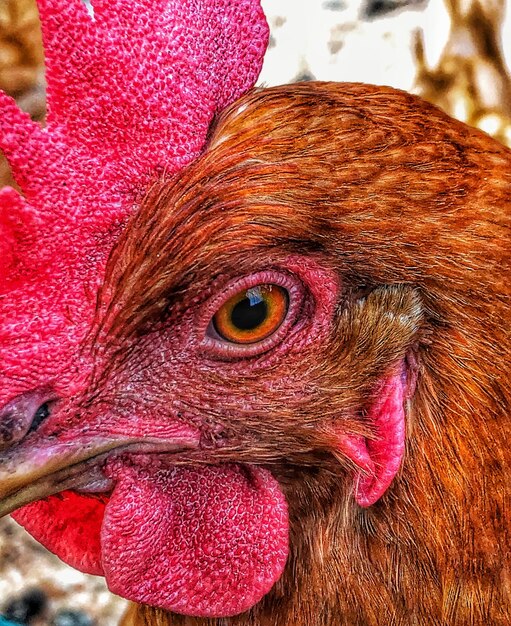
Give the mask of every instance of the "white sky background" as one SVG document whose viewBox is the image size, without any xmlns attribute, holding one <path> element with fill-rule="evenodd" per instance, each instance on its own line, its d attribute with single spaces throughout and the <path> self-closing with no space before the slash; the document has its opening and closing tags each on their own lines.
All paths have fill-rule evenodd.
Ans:
<svg viewBox="0 0 511 626">
<path fill-rule="evenodd" d="M 367 6 L 373 6 L 378 0 L 261 0 L 271 28 L 274 45 L 268 49 L 259 84 L 274 85 L 290 82 L 305 73 L 319 80 L 352 81 L 389 85 L 409 90 L 413 88 L 416 70 L 410 46 L 413 32 L 418 28 L 424 31 L 425 50 L 428 64 L 435 67 L 449 34 L 450 20 L 443 0 L 386 0 L 387 6 L 396 5 L 395 10 L 367 18 Z M 503 31 L 504 50 L 509 66 L 511 63 L 511 15 L 508 9 Z"/>
</svg>

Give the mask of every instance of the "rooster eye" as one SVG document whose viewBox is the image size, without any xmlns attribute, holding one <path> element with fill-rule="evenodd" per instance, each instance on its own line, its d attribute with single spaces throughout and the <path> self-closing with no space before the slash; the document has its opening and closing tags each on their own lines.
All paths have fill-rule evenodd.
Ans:
<svg viewBox="0 0 511 626">
<path fill-rule="evenodd" d="M 261 284 L 237 293 L 227 300 L 213 316 L 213 325 L 216 332 L 221 338 L 232 343 L 241 344 L 250 344 L 262 341 L 271 335 L 281 326 L 287 315 L 289 304 L 289 298 L 287 290 L 275 284 Z"/>
</svg>

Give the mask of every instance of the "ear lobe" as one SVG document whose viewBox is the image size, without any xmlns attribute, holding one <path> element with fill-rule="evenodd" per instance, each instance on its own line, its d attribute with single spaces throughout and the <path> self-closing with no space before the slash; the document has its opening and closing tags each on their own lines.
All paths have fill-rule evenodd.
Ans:
<svg viewBox="0 0 511 626">
<path fill-rule="evenodd" d="M 358 504 L 363 507 L 367 507 L 375 503 L 386 491 L 400 468 L 405 449 L 405 415 L 404 404 L 406 397 L 406 372 L 404 362 L 396 372 L 390 375 L 384 382 L 367 416 L 367 421 L 374 428 L 375 438 L 368 438 L 357 435 L 345 435 L 339 445 L 340 451 L 353 461 L 360 469 L 356 474 L 354 496 Z"/>
</svg>

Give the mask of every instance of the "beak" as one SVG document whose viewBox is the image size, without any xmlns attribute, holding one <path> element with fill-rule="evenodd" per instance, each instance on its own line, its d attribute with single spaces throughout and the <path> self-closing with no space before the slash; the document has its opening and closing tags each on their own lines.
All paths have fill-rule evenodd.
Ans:
<svg viewBox="0 0 511 626">
<path fill-rule="evenodd" d="M 72 438 L 66 437 L 66 442 L 57 443 L 55 439 L 35 437 L 36 433 L 0 454 L 0 518 L 25 505 L 68 489 L 98 491 L 97 485 L 107 485 L 102 491 L 108 490 L 109 482 L 102 472 L 102 467 L 109 458 L 127 453 L 140 454 L 169 454 L 199 448 L 199 439 L 194 432 L 181 432 L 175 438 L 163 439 L 146 437 L 110 436 L 85 436 L 81 432 Z"/>
</svg>

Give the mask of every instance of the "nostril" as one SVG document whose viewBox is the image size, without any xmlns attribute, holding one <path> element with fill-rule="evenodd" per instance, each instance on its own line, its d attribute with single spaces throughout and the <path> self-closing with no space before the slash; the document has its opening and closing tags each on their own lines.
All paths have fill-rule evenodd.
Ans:
<svg viewBox="0 0 511 626">
<path fill-rule="evenodd" d="M 31 424 L 28 432 L 32 432 L 36 430 L 46 419 L 51 413 L 50 402 L 46 402 L 40 406 L 37 410 L 34 416 L 33 420 Z"/>
<path fill-rule="evenodd" d="M 35 431 L 51 414 L 51 408 L 55 398 L 54 394 L 49 393 L 47 389 L 45 390 L 34 390 L 21 394 L 13 399 L 2 408 L 0 408 L 0 449 L 3 449 L 20 441 L 29 433 Z"/>
</svg>

